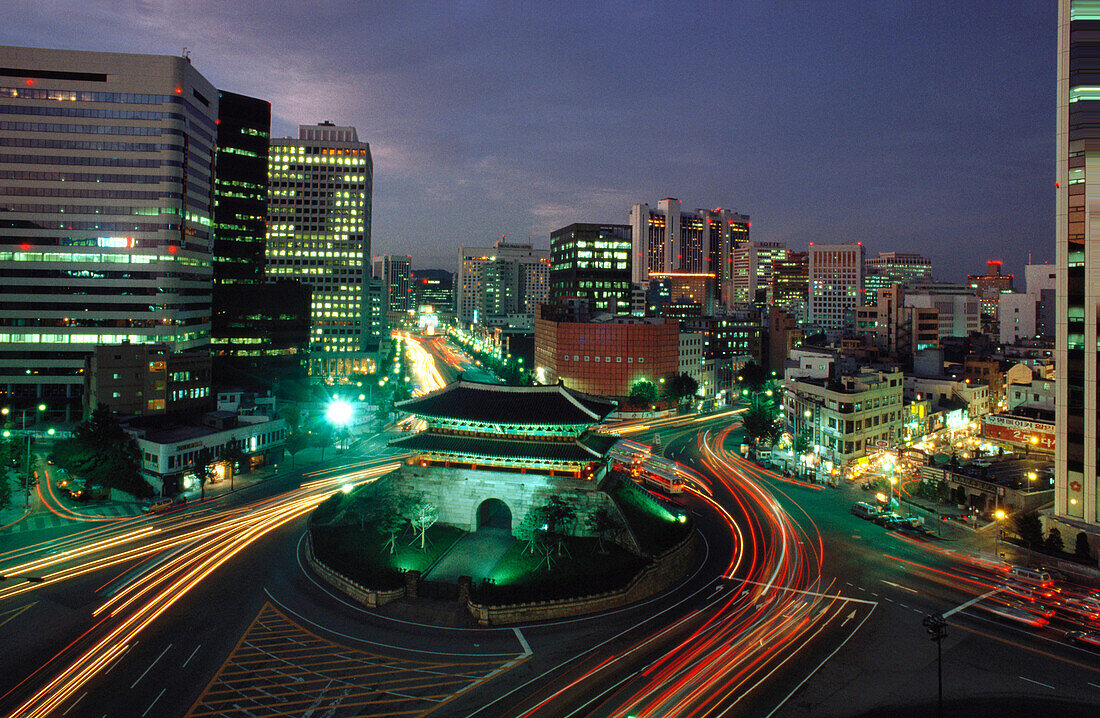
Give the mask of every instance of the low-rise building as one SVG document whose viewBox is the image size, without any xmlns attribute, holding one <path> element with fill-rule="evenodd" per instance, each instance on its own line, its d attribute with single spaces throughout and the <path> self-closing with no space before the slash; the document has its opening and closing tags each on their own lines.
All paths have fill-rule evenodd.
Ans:
<svg viewBox="0 0 1100 718">
<path fill-rule="evenodd" d="M 1045 410 L 1051 412 L 1055 411 L 1055 380 L 1034 378 L 1026 383 L 1012 383 L 1007 386 L 1006 395 L 1007 410 L 1012 410 L 1021 406 Z"/>
<path fill-rule="evenodd" d="M 679 372 L 680 325 L 676 320 L 663 318 L 602 315 L 589 321 L 577 321 L 572 317 L 555 314 L 555 306 L 547 305 L 535 323 L 535 370 L 539 383 L 550 384 L 562 381 L 568 388 L 597 396 L 628 397 L 632 385 L 643 378 L 656 383 Z"/>
<path fill-rule="evenodd" d="M 784 402 L 786 429 L 794 435 L 810 436 L 814 450 L 826 471 L 844 473 L 854 460 L 866 455 L 868 450 L 877 447 L 894 446 L 899 439 L 903 422 L 903 381 L 901 370 L 881 371 L 863 369 L 857 374 L 830 379 L 801 378 L 786 382 Z"/>
<path fill-rule="evenodd" d="M 100 404 L 106 405 L 112 412 L 122 415 L 155 415 L 178 411 L 192 411 L 211 407 L 211 357 L 208 353 L 192 352 L 172 353 L 166 344 L 134 344 L 98 345 L 85 360 L 84 416 L 88 416 Z"/>
<path fill-rule="evenodd" d="M 279 461 L 282 455 L 288 427 L 284 419 L 258 415 L 247 416 L 225 411 L 203 413 L 200 417 L 179 415 L 140 417 L 124 424 L 124 429 L 135 438 L 142 456 L 141 471 L 144 478 L 162 495 L 173 495 L 183 490 L 197 487 L 194 483 L 206 468 L 202 463 L 216 462 L 231 447 L 235 447 L 244 455 L 238 470 L 244 471 Z"/>
</svg>

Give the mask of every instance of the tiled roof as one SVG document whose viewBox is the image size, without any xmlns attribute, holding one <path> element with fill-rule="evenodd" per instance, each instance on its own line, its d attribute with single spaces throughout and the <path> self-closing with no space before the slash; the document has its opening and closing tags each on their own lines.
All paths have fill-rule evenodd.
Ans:
<svg viewBox="0 0 1100 718">
<path fill-rule="evenodd" d="M 571 390 L 561 385 L 521 387 L 476 383 L 459 378 L 441 389 L 423 396 L 397 403 L 395 407 L 402 411 L 425 417 L 454 418 L 490 423 L 551 425 L 556 424 L 596 424 L 614 410 L 615 404 L 604 399 Z"/>
</svg>

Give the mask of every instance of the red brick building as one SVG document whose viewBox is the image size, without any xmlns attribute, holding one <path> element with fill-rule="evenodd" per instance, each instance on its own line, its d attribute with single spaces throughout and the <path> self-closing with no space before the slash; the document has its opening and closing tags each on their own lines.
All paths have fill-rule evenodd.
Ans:
<svg viewBox="0 0 1100 718">
<path fill-rule="evenodd" d="M 674 376 L 679 371 L 679 322 L 673 319 L 625 317 L 620 316 L 600 321 L 558 321 L 547 317 L 535 320 L 535 364 L 538 380 L 543 383 L 551 383 L 561 379 L 567 387 L 584 393 L 612 397 L 628 397 L 632 385 L 642 377 L 657 384 L 660 379 Z"/>
</svg>

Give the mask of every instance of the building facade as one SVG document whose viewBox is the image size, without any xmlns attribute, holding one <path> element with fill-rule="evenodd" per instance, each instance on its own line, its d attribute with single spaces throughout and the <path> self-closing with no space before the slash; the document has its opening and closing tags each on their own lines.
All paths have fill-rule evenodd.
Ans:
<svg viewBox="0 0 1100 718">
<path fill-rule="evenodd" d="M 4 46 L 0 52 L 0 250 L 0 402 L 18 407 L 46 403 L 50 420 L 76 421 L 81 413 L 84 363 L 98 344 L 165 343 L 175 352 L 209 345 L 211 325 L 211 273 L 215 143 L 218 91 L 183 57 L 54 50 Z"/>
<path fill-rule="evenodd" d="M 548 312 L 535 322 L 535 357 L 536 373 L 542 383 L 564 382 L 565 387 L 589 394 L 610 397 L 627 397 L 634 383 L 642 379 L 657 383 L 679 372 L 679 323 L 675 320 L 660 318 L 614 317 L 601 321 L 559 321 Z"/>
<path fill-rule="evenodd" d="M 207 352 L 172 353 L 166 345 L 124 343 L 117 345 L 100 345 L 87 357 L 84 375 L 85 417 L 102 404 L 116 414 L 144 416 L 208 409 L 213 406 L 211 373 L 212 359 Z"/>
<path fill-rule="evenodd" d="M 809 271 L 809 252 L 795 252 L 787 250 L 786 256 L 774 261 L 771 280 L 769 287 L 769 304 L 784 309 L 801 321 L 805 318 L 808 295 Z"/>
<path fill-rule="evenodd" d="M 550 302 L 550 254 L 548 249 L 535 248 L 530 244 L 507 243 L 502 239 L 491 248 L 461 247 L 459 269 L 456 285 L 456 317 L 460 322 L 529 332 L 540 305 Z"/>
<path fill-rule="evenodd" d="M 815 454 L 829 472 L 835 470 L 843 473 L 853 462 L 878 446 L 894 446 L 900 434 L 903 423 L 903 383 L 901 370 L 887 372 L 864 370 L 855 375 L 842 377 L 838 380 L 805 378 L 789 380 L 785 385 L 786 428 L 794 435 L 806 435 L 811 441 Z"/>
<path fill-rule="evenodd" d="M 411 310 L 415 310 L 412 283 L 411 255 L 381 255 L 372 258 L 372 278 L 381 281 L 386 293 L 386 311 L 391 314 L 404 314 Z"/>
<path fill-rule="evenodd" d="M 916 253 L 902 252 L 879 252 L 877 256 L 866 258 L 864 284 L 866 301 L 873 301 L 877 290 L 895 284 L 908 285 L 915 282 L 932 280 L 932 261 Z"/>
<path fill-rule="evenodd" d="M 565 297 L 583 297 L 591 302 L 595 311 L 615 314 L 630 313 L 631 270 L 630 266 L 631 244 L 631 227 L 626 225 L 608 225 L 575 223 L 554 231 L 550 234 L 550 298 L 552 302 Z"/>
<path fill-rule="evenodd" d="M 355 128 L 325 124 L 299 126 L 299 137 L 271 139 L 269 159 L 270 196 L 266 252 L 266 274 L 271 280 L 296 279 L 311 288 L 310 333 L 310 370 L 313 375 L 327 380 L 369 370 L 382 337 L 373 334 L 366 299 L 369 270 L 373 168 L 369 144 L 359 141 Z"/>
<path fill-rule="evenodd" d="M 810 245 L 808 255 L 808 299 L 806 323 L 814 329 L 834 338 L 854 326 L 855 308 L 862 303 L 864 260 L 864 246 L 860 243 L 855 244 Z"/>
<path fill-rule="evenodd" d="M 412 280 L 416 307 L 431 306 L 436 314 L 454 315 L 454 274 L 446 270 L 432 269 L 414 270 Z"/>
<path fill-rule="evenodd" d="M 655 209 L 646 204 L 635 204 L 630 211 L 631 242 L 631 281 L 637 284 L 648 284 L 651 272 L 666 275 L 673 273 L 708 274 L 714 277 L 716 297 L 724 304 L 733 303 L 734 299 L 731 282 L 733 274 L 732 261 L 734 248 L 741 243 L 749 241 L 751 223 L 748 216 L 735 211 L 719 208 L 712 210 L 698 209 L 693 212 L 683 212 L 680 199 L 667 198 L 658 202 Z"/>
<path fill-rule="evenodd" d="M 733 303 L 753 303 L 763 307 L 767 302 L 767 292 L 772 279 L 774 264 L 779 261 L 787 261 L 787 251 L 781 242 L 742 241 L 732 249 L 731 266 L 731 274 L 729 284 Z"/>
</svg>

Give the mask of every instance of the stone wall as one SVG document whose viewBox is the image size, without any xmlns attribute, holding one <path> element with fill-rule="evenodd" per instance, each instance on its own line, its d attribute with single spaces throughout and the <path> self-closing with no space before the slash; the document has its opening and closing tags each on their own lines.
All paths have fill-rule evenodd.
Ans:
<svg viewBox="0 0 1100 718">
<path fill-rule="evenodd" d="M 406 464 L 389 478 L 398 490 L 423 495 L 424 499 L 439 507 L 438 521 L 468 531 L 477 531 L 478 509 L 485 500 L 494 499 L 502 501 L 511 512 L 511 528 L 514 532 L 531 508 L 542 505 L 550 495 L 562 495 L 576 500 L 579 505 L 578 524 L 583 527 L 585 516 L 599 507 L 605 507 L 617 517 L 620 513 L 612 507 L 610 497 L 596 490 L 596 482 L 566 477 L 553 477 L 544 474 L 503 472 L 475 469 L 451 468 L 433 465 Z"/>
<path fill-rule="evenodd" d="M 358 603 L 371 608 L 375 608 L 405 596 L 405 587 L 386 591 L 380 591 L 366 588 L 353 581 L 342 574 L 332 569 L 317 559 L 313 550 L 311 535 L 307 531 L 306 542 L 306 560 L 307 564 L 317 577 L 329 585 Z"/>
<path fill-rule="evenodd" d="M 578 616 L 613 609 L 637 602 L 667 589 L 684 576 L 694 564 L 697 533 L 692 532 L 676 546 L 657 557 L 626 586 L 618 590 L 576 598 L 498 606 L 485 606 L 469 601 L 467 607 L 471 614 L 482 625 L 503 625 Z"/>
</svg>

